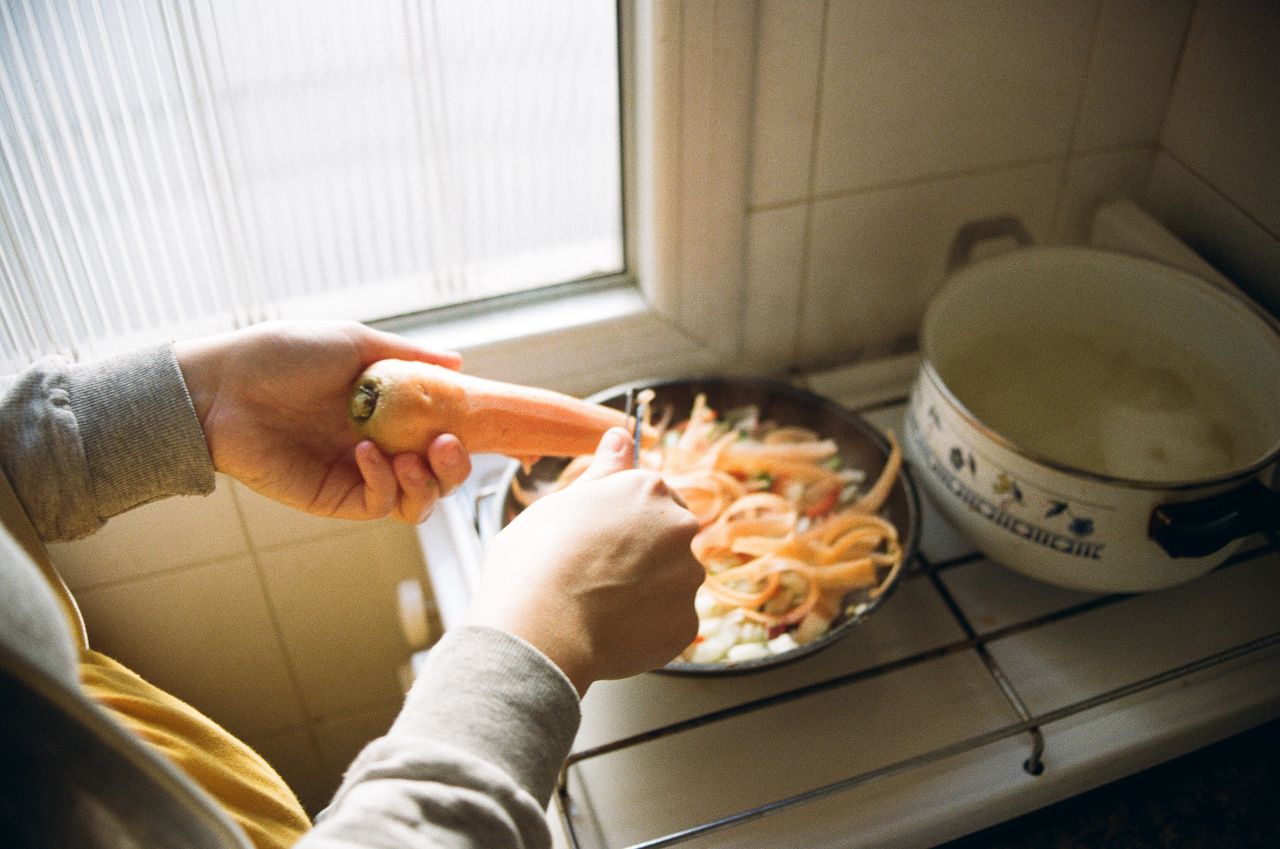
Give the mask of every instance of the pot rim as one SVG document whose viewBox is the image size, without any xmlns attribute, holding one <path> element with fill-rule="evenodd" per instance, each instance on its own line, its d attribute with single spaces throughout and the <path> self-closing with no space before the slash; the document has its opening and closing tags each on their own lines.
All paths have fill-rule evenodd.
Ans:
<svg viewBox="0 0 1280 849">
<path fill-rule="evenodd" d="M 1280 437 L 1256 460 L 1246 466 L 1213 477 L 1164 481 L 1128 477 L 1097 472 L 1052 459 L 1023 447 L 986 424 L 959 399 L 937 372 L 932 355 L 926 315 L 921 338 L 921 372 L 968 424 L 988 439 L 1025 460 L 1058 472 L 1104 485 L 1138 490 L 1177 492 L 1213 488 L 1246 481 L 1275 463 L 1280 456 Z M 980 273 L 983 268 L 1012 261 L 1024 261 L 1027 252 L 1062 257 L 1084 257 L 1116 264 L 1156 268 L 1179 284 L 1194 287 L 1219 300 L 1229 308 L 1241 310 L 1275 335 L 1280 336 L 1280 322 L 1247 298 L 1238 296 L 1221 286 L 1184 270 L 1138 256 L 1078 246 L 1046 246 L 1018 249 L 964 267 L 956 271 L 944 286 L 943 291 L 955 281 Z"/>
</svg>

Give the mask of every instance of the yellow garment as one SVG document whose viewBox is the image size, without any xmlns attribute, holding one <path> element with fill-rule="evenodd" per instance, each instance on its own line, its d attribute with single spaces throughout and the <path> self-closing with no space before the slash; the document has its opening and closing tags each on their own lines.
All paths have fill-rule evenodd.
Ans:
<svg viewBox="0 0 1280 849">
<path fill-rule="evenodd" d="M 84 624 L 76 602 L 49 559 L 48 554 L 4 474 L 0 472 L 0 518 L 37 565 L 59 600 L 71 635 L 80 653 L 80 679 L 86 694 L 108 710 L 123 725 L 175 764 L 207 792 L 242 828 L 258 849 L 287 849 L 311 826 L 310 822 L 296 796 L 273 768 L 252 749 L 188 704 L 150 684 L 119 663 L 88 648 Z"/>
<path fill-rule="evenodd" d="M 152 685 L 121 664 L 91 649 L 81 650 L 80 677 L 86 693 L 104 707 L 126 727 L 173 762 L 205 790 L 242 827 L 257 849 L 284 849 L 295 843 L 311 824 L 298 799 L 274 769 L 252 749 L 191 706 Z"/>
</svg>

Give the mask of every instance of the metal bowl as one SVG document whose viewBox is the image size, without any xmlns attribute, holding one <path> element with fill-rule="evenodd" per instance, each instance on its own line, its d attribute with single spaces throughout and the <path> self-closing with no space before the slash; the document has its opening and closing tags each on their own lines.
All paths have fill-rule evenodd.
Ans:
<svg viewBox="0 0 1280 849">
<path fill-rule="evenodd" d="M 720 412 L 755 405 L 761 421 L 805 427 L 835 442 L 845 466 L 864 470 L 870 482 L 882 471 L 891 448 L 886 439 L 860 416 L 830 400 L 782 382 L 764 379 L 735 377 L 706 377 L 638 381 L 617 386 L 590 396 L 591 401 L 624 410 L 628 390 L 652 389 L 655 395 L 651 408 L 656 421 L 669 406 L 674 423 L 686 418 L 698 394 L 705 394 L 709 406 Z M 878 597 L 870 598 L 866 590 L 854 590 L 845 597 L 841 612 L 824 635 L 789 652 L 737 663 L 700 664 L 677 660 L 662 668 L 664 672 L 695 675 L 739 673 L 762 670 L 799 659 L 837 642 L 885 601 L 905 571 L 905 566 Z M 881 514 L 898 528 L 905 564 L 909 564 L 917 551 L 920 508 L 916 490 L 905 464 Z M 526 490 L 555 480 L 568 461 L 563 458 L 543 458 L 527 471 L 514 461 L 502 476 L 498 492 L 506 494 L 489 508 L 499 511 L 496 526 L 504 526 L 522 510 L 511 489 L 514 481 Z"/>
</svg>

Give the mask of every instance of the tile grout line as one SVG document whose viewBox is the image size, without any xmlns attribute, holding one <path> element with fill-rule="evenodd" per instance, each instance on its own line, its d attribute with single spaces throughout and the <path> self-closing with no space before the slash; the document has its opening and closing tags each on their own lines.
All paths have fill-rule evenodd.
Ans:
<svg viewBox="0 0 1280 849">
<path fill-rule="evenodd" d="M 1280 233 L 1273 232 L 1271 227 L 1261 221 L 1226 193 L 1173 151 L 1158 144 L 1155 150 L 1157 156 L 1162 153 L 1179 166 L 1190 176 L 1221 201 L 1229 206 L 1232 210 L 1246 219 L 1264 234 L 1276 241 L 1280 241 Z"/>
<path fill-rule="evenodd" d="M 1064 156 L 1053 154 L 1016 159 L 993 164 L 939 171 L 898 179 L 821 192 L 815 191 L 809 196 L 763 203 L 748 207 L 748 213 L 768 212 L 799 207 L 810 203 L 842 200 L 890 191 L 915 188 L 964 178 L 988 176 L 1022 168 L 1053 163 L 1064 159 L 1068 162 L 1093 157 L 1155 150 L 1160 146 L 1150 141 L 1117 144 L 1071 152 Z"/>
<path fill-rule="evenodd" d="M 1049 223 L 1049 236 L 1051 241 L 1055 241 L 1060 229 L 1068 183 L 1071 162 L 1079 135 L 1084 113 L 1089 83 L 1095 63 L 1101 31 L 1104 4 L 1103 0 L 1097 0 L 1088 52 L 1079 84 L 1071 130 L 1060 167 L 1054 207 Z"/>
<path fill-rule="evenodd" d="M 174 566 L 163 567 L 136 574 L 77 583 L 73 586 L 68 585 L 73 593 L 79 594 L 120 587 L 143 582 L 155 577 L 169 577 L 186 572 L 225 564 L 247 556 L 252 558 L 254 552 L 271 553 L 294 547 L 360 534 L 376 527 L 372 522 L 366 527 L 341 529 L 320 535 L 262 546 L 254 546 L 246 526 L 237 509 L 237 521 L 245 533 L 246 541 L 242 551 L 205 558 Z"/>
<path fill-rule="evenodd" d="M 315 719 L 308 708 L 303 692 L 299 674 L 286 642 L 276 607 L 266 582 L 265 573 L 257 546 L 253 542 L 239 495 L 233 486 L 231 493 L 237 517 L 246 540 L 246 547 L 268 614 L 272 630 L 275 635 L 288 678 L 298 705 L 308 739 L 323 767 L 325 763 L 316 728 Z"/>
</svg>

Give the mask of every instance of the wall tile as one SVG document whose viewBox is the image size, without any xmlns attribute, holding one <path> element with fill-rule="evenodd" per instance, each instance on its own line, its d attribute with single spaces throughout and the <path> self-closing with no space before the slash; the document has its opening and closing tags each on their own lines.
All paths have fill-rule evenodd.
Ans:
<svg viewBox="0 0 1280 849">
<path fill-rule="evenodd" d="M 748 217 L 748 274 L 744 313 L 740 332 L 744 357 L 747 363 L 763 371 L 776 371 L 792 361 L 795 346 L 804 255 L 805 230 L 809 209 L 808 203 L 754 212 Z"/>
<path fill-rule="evenodd" d="M 302 712 L 252 559 L 245 557 L 86 591 L 76 594 L 86 620 L 91 645 L 136 671 L 147 680 L 192 704 L 234 733 L 246 736 L 301 725 Z"/>
<path fill-rule="evenodd" d="M 336 783 L 330 771 L 325 768 L 310 729 L 304 727 L 261 737 L 255 737 L 244 740 L 251 746 L 277 771 L 297 796 L 308 814 L 313 818 L 329 803 L 336 789 Z"/>
<path fill-rule="evenodd" d="M 1155 152 L 1151 146 L 1142 148 L 1075 156 L 1068 161 L 1066 176 L 1059 201 L 1051 241 L 1063 244 L 1082 244 L 1087 242 L 1094 210 L 1102 203 L 1121 197 L 1137 201 L 1143 196 L 1152 167 Z"/>
<path fill-rule="evenodd" d="M 815 128 L 824 3 L 820 0 L 764 0 L 759 7 L 752 173 L 750 204 L 758 206 L 808 197 L 813 135 Z"/>
<path fill-rule="evenodd" d="M 145 505 L 110 519 L 98 532 L 85 539 L 48 546 L 51 558 L 70 588 L 75 590 L 246 553 L 247 542 L 232 500 L 230 480 L 218 474 L 215 491 L 208 496 L 173 497 Z"/>
<path fill-rule="evenodd" d="M 1153 143 L 1158 139 L 1177 63 L 1193 5 L 1193 0 L 1104 0 L 1097 28 L 1073 149 L 1079 151 Z"/>
<path fill-rule="evenodd" d="M 336 790 L 346 770 L 365 745 L 387 732 L 400 710 L 403 702 L 399 699 L 359 711 L 324 717 L 314 722 L 312 726 L 317 739 L 326 776 L 332 784 L 331 794 Z"/>
<path fill-rule="evenodd" d="M 1156 157 L 1144 206 L 1173 232 L 1229 278 L 1276 315 L 1280 315 L 1280 240 L 1218 191 L 1169 154 L 1161 151 Z"/>
<path fill-rule="evenodd" d="M 1280 75 L 1280 3 L 1245 0 L 1204 0 L 1196 5 L 1160 143 L 1175 157 L 1271 233 L 1280 236 L 1280 162 L 1275 141 L 1280 137 L 1280 96 L 1276 96 Z"/>
<path fill-rule="evenodd" d="M 1048 237 L 1062 165 L 1055 162 L 1007 169 L 976 176 L 967 176 L 819 201 L 815 206 L 809 276 L 803 298 L 800 361 L 807 365 L 835 363 L 915 335 L 926 303 L 943 279 L 948 248 L 958 228 L 968 221 L 1009 213 L 1020 218 L 1039 243 Z"/>
<path fill-rule="evenodd" d="M 1018 0 L 968 0 L 945 3 L 892 0 L 832 2 L 829 15 L 821 105 L 816 187 L 819 194 L 1061 156 L 1066 154 L 1084 78 L 1098 2 L 1022 2 Z"/>
<path fill-rule="evenodd" d="M 297 509 L 284 505 L 257 493 L 236 481 L 233 485 L 235 501 L 243 518 L 249 539 L 255 548 L 266 548 L 316 539 L 350 531 L 367 529 L 371 526 L 369 522 L 350 520 L 341 520 L 311 515 Z"/>
<path fill-rule="evenodd" d="M 409 527 L 388 525 L 281 548 L 259 555 L 270 601 L 282 633 L 286 650 L 296 672 L 305 710 L 312 717 L 363 708 L 396 698 L 400 694 L 399 669 L 408 660 L 410 649 L 401 631 L 397 602 L 397 583 L 405 578 L 425 581 L 426 573 L 415 535 Z"/>
</svg>

